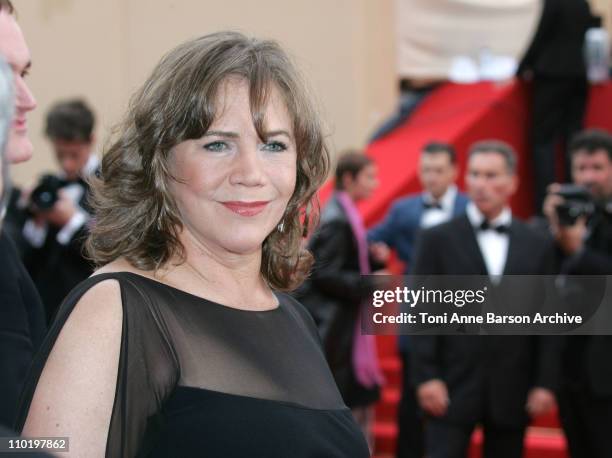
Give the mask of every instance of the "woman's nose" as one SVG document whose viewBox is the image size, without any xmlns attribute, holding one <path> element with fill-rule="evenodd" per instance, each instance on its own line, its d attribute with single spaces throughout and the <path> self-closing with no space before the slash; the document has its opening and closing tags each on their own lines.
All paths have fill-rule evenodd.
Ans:
<svg viewBox="0 0 612 458">
<path fill-rule="evenodd" d="M 265 175 L 263 169 L 262 159 L 259 154 L 258 151 L 249 149 L 250 150 L 242 150 L 236 155 L 235 160 L 230 178 L 230 183 L 234 184 L 238 184 L 246 186 L 261 186 L 265 181 Z"/>
</svg>

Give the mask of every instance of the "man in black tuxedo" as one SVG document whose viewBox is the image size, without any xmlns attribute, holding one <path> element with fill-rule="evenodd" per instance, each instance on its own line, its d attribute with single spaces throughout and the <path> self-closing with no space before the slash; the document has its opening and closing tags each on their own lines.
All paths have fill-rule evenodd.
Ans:
<svg viewBox="0 0 612 458">
<path fill-rule="evenodd" d="M 3 229 L 0 234 L 0 333 L 0 425 L 11 427 L 16 413 L 19 394 L 29 366 L 35 353 L 42 342 L 46 331 L 43 306 L 33 283 L 19 258 L 13 241 L 8 237 Z M 11 66 L 15 91 L 15 108 L 5 152 L 8 163 L 15 164 L 29 160 L 32 155 L 32 145 L 28 137 L 26 117 L 28 113 L 36 107 L 36 102 L 26 83 L 25 78 L 31 65 L 30 54 L 21 30 L 15 19 L 13 6 L 9 0 L 0 0 L 0 53 Z"/>
<path fill-rule="evenodd" d="M 594 129 L 579 133 L 570 143 L 573 183 L 587 189 L 599 208 L 590 218 L 580 217 L 572 224 L 559 220 L 557 209 L 565 200 L 558 194 L 560 187 L 556 184 L 552 185 L 544 206 L 546 215 L 561 258 L 560 272 L 572 275 L 612 275 L 612 149 L 612 136 L 604 131 Z M 559 397 L 561 418 L 567 437 L 572 458 L 602 458 L 612 456 L 612 444 L 610 437 L 612 426 L 612 335 L 575 335 L 564 338 L 562 383 Z"/>
<path fill-rule="evenodd" d="M 86 179 L 96 173 L 99 165 L 99 160 L 92 150 L 94 142 L 94 116 L 92 111 L 82 100 L 70 100 L 55 104 L 48 113 L 46 121 L 46 134 L 52 145 L 61 170 L 55 177 L 60 188 L 57 201 L 49 208 L 40 208 L 36 205 L 33 191 L 28 200 L 21 199 L 22 213 L 32 214 L 25 221 L 21 231 L 23 238 L 23 260 L 38 289 L 46 309 L 48 322 L 50 322 L 62 301 L 71 289 L 91 274 L 93 269 L 91 264 L 83 255 L 83 245 L 88 233 L 87 225 L 91 217 L 88 201 L 89 193 L 89 186 Z"/>
<path fill-rule="evenodd" d="M 543 413 L 553 407 L 556 375 L 553 359 L 547 357 L 554 343 L 534 336 L 414 335 L 413 340 L 414 376 L 419 402 L 428 417 L 426 429 L 427 454 L 431 458 L 458 458 L 466 456 L 472 432 L 477 424 L 484 426 L 484 456 L 488 458 L 522 457 L 523 438 L 529 414 Z M 418 275 L 489 275 L 492 284 L 503 282 L 503 275 L 535 275 L 550 272 L 551 242 L 540 236 L 514 217 L 508 206 L 510 198 L 517 188 L 516 157 L 511 147 L 499 141 L 486 141 L 474 144 L 470 151 L 465 181 L 471 200 L 464 215 L 422 232 L 418 241 L 413 274 Z"/>
</svg>

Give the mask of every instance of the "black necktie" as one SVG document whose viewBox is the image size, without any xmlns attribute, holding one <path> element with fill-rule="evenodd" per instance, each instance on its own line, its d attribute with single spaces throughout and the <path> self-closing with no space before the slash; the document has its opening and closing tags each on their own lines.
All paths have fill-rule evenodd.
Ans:
<svg viewBox="0 0 612 458">
<path fill-rule="evenodd" d="M 489 221 L 485 219 L 481 224 L 478 229 L 484 231 L 489 230 L 493 230 L 501 234 L 504 234 L 509 232 L 509 226 L 507 225 L 501 224 L 496 226 L 492 225 Z"/>
<path fill-rule="evenodd" d="M 435 201 L 431 202 L 424 201 L 423 204 L 423 206 L 425 210 L 432 209 L 437 209 L 442 210 L 442 207 L 440 203 Z"/>
</svg>

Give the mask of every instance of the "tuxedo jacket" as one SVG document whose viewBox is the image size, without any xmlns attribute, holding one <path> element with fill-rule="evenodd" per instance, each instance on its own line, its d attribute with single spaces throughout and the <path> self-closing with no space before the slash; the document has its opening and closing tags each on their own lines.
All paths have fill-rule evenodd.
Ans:
<svg viewBox="0 0 612 458">
<path fill-rule="evenodd" d="M 413 259 L 415 238 L 420 230 L 420 223 L 424 210 L 424 204 L 423 193 L 414 195 L 400 199 L 393 204 L 384 221 L 377 225 L 368 232 L 368 240 L 372 242 L 384 242 L 390 247 L 396 250 L 400 259 L 406 264 L 406 274 L 411 268 Z M 464 194 L 457 192 L 453 208 L 453 216 L 458 216 L 464 213 L 469 200 Z"/>
<path fill-rule="evenodd" d="M 94 265 L 84 256 L 84 243 L 88 235 L 88 227 L 86 222 L 73 235 L 67 244 L 62 244 L 56 239 L 61 228 L 49 226 L 43 245 L 38 248 L 33 247 L 28 243 L 22 245 L 26 246 L 23 255 L 23 260 L 26 267 L 37 287 L 46 310 L 47 319 L 50 323 L 62 301 L 73 288 L 92 274 Z M 84 180 L 79 180 L 78 184 L 84 189 L 78 205 L 88 213 L 92 213 L 88 201 L 90 187 Z"/>
<path fill-rule="evenodd" d="M 564 360 L 564 379 L 570 383 L 579 381 L 581 390 L 587 390 L 591 395 L 612 399 L 612 335 L 593 335 L 591 336 L 569 336 L 565 337 Z M 563 260 L 562 271 L 571 275 L 612 275 L 612 218 L 598 214 L 592 220 L 590 226 L 591 233 L 586 242 L 584 247 L 577 255 Z"/>
<path fill-rule="evenodd" d="M 512 427 L 523 427 L 528 419 L 525 409 L 526 400 L 529 389 L 536 386 L 556 389 L 559 370 L 558 352 L 559 346 L 558 338 L 552 337 L 497 335 L 413 335 L 412 342 L 413 381 L 417 385 L 432 379 L 443 379 L 449 390 L 450 402 L 446 417 L 449 422 L 469 425 L 486 418 L 499 426 Z M 417 245 L 413 274 L 418 275 L 487 275 L 487 269 L 477 241 L 475 230 L 465 214 L 448 222 L 421 232 Z M 551 241 L 541 236 L 513 217 L 509 230 L 509 247 L 503 275 L 534 275 L 551 273 L 553 250 Z"/>
<path fill-rule="evenodd" d="M 23 265 L 20 260 L 14 244 L 4 232 L 0 232 L 0 257 L 2 264 L 0 271 L 0 424 L 11 428 L 16 415 L 19 396 L 30 364 L 46 333 L 45 315 L 43 306 L 36 289 Z"/>
</svg>

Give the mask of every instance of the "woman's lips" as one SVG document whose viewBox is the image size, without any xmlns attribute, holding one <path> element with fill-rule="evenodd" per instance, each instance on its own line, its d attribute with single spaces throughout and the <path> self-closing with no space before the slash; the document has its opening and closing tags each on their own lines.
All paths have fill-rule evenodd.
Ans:
<svg viewBox="0 0 612 458">
<path fill-rule="evenodd" d="M 256 201 L 252 202 L 236 201 L 228 201 L 226 202 L 221 202 L 224 206 L 233 212 L 242 216 L 254 216 L 262 212 L 266 206 L 270 201 Z"/>
</svg>

